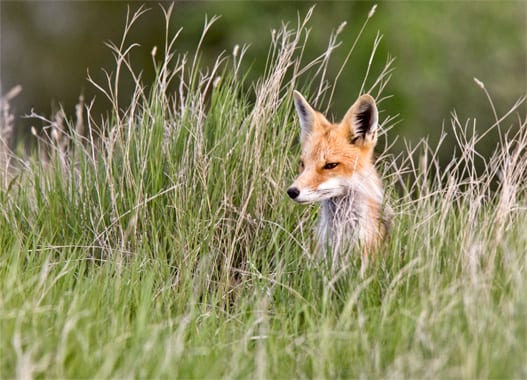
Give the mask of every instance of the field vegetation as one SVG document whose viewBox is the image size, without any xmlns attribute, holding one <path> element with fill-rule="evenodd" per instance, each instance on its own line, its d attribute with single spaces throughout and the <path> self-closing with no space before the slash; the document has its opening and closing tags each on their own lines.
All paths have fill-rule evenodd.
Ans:
<svg viewBox="0 0 527 380">
<path fill-rule="evenodd" d="M 361 92 L 369 92 L 379 101 L 382 134 L 377 163 L 395 214 L 393 230 L 381 253 L 361 277 L 359 257 L 334 272 L 311 249 L 317 206 L 301 207 L 288 200 L 285 191 L 295 175 L 299 150 L 298 125 L 292 103 L 292 89 L 301 90 L 322 111 L 330 110 L 338 77 L 326 77 L 328 65 L 345 68 L 354 51 L 342 63 L 330 60 L 344 26 L 336 27 L 325 51 L 312 61 L 302 57 L 308 40 L 309 13 L 295 25 L 290 24 L 272 32 L 266 68 L 255 82 L 247 83 L 240 64 L 250 50 L 239 45 L 208 66 L 201 63 L 200 39 L 194 52 L 177 52 L 178 32 L 170 28 L 171 7 L 163 9 L 167 30 L 165 46 L 152 47 L 152 62 L 157 74 L 153 83 L 143 83 L 140 68 L 131 66 L 129 56 L 137 47 L 127 36 L 144 11 L 130 12 L 121 41 L 108 45 L 116 61 L 103 83 L 88 79 L 112 105 L 112 111 L 102 117 L 91 113 L 92 101 L 82 99 L 72 116 L 63 109 L 49 119 L 35 114 L 29 116 L 47 121 L 45 132 L 33 131 L 39 148 L 28 154 L 7 145 L 13 125 L 8 104 L 17 89 L 2 98 L 2 184 L 0 192 L 0 378 L 393 378 L 518 378 L 527 376 L 527 218 L 525 197 L 527 165 L 527 120 L 518 111 L 525 97 L 491 121 L 461 120 L 453 113 L 449 124 L 436 127 L 456 136 L 457 146 L 429 145 L 426 139 L 395 156 L 385 153 L 395 138 L 389 128 L 403 118 L 381 112 L 388 96 L 392 59 L 378 73 L 366 66 L 361 76 Z M 494 154 L 485 157 L 478 152 L 480 142 L 496 135 Z M 136 83 L 131 99 L 119 94 L 122 80 Z M 478 79 L 475 83 L 493 110 L 492 96 Z M 445 150 L 451 151 L 451 162 L 439 165 L 438 155 Z M 386 59 L 375 55 L 381 36 L 373 43 L 370 61 Z M 205 22 L 203 38 L 215 22 L 212 17 Z M 364 28 L 374 13 L 374 9 L 365 17 Z M 349 93 L 350 105 L 359 94 Z"/>
</svg>

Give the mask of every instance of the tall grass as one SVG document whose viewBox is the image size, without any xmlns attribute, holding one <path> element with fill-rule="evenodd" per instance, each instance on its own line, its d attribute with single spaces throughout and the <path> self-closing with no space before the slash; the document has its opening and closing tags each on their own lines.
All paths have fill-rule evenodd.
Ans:
<svg viewBox="0 0 527 380">
<path fill-rule="evenodd" d="M 81 103 L 73 119 L 63 112 L 48 120 L 47 133 L 38 134 L 42 156 L 22 157 L 2 147 L 14 168 L 5 172 L 0 197 L 0 321 L 1 325 L 0 366 L 2 378 L 64 377 L 277 378 L 396 377 L 527 377 L 527 314 L 525 177 L 527 161 L 526 120 L 515 116 L 524 98 L 484 130 L 473 119 L 463 123 L 454 114 L 449 131 L 458 141 L 451 163 L 440 167 L 436 154 L 443 145 L 430 146 L 426 140 L 395 157 L 381 152 L 378 164 L 396 214 L 392 235 L 383 255 L 372 263 L 362 278 L 358 259 L 336 273 L 329 272 L 311 250 L 311 239 L 317 206 L 300 207 L 289 202 L 283 192 L 294 175 L 299 147 L 291 97 L 293 87 L 310 91 L 321 109 L 330 105 L 333 89 L 325 74 L 341 28 L 330 39 L 328 50 L 310 62 L 301 55 L 308 38 L 309 13 L 295 28 L 284 26 L 272 33 L 267 68 L 256 83 L 245 83 L 244 57 L 248 49 L 237 47 L 208 67 L 201 63 L 199 50 L 182 55 L 176 52 L 178 32 L 170 30 L 172 7 L 163 10 L 167 29 L 166 44 L 151 51 L 157 75 L 154 83 L 145 83 L 129 58 L 135 46 L 127 35 L 145 9 L 129 14 L 122 41 L 109 45 L 117 61 L 103 84 L 89 79 L 112 104 L 112 113 L 101 121 L 91 113 L 92 103 Z M 363 87 L 380 99 L 392 70 L 390 59 L 377 79 L 365 79 Z M 478 142 L 493 130 L 497 137 L 495 153 L 489 158 L 478 155 Z M 126 77 L 136 84 L 131 100 L 122 98 L 120 85 Z M 389 131 L 394 119 L 385 115 L 382 130 Z M 214 20 L 205 21 L 203 39 Z M 383 135 L 387 144 L 395 137 Z M 475 171 L 477 161 L 485 171 Z"/>
</svg>

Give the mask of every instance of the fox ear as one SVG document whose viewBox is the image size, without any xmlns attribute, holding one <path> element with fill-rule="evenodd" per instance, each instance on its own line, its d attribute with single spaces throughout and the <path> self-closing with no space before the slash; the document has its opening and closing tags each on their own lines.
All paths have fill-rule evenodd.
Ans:
<svg viewBox="0 0 527 380">
<path fill-rule="evenodd" d="M 378 113 L 375 101 L 370 95 L 366 94 L 359 97 L 355 103 L 350 108 L 345 115 L 344 120 L 349 126 L 351 134 L 350 135 L 350 142 L 362 146 L 374 146 L 377 140 L 378 118 Z"/>
<path fill-rule="evenodd" d="M 313 128 L 315 120 L 315 111 L 308 103 L 305 99 L 299 92 L 295 90 L 294 93 L 294 102 L 297 113 L 299 117 L 301 129 L 301 138 L 302 138 L 310 134 Z"/>
</svg>

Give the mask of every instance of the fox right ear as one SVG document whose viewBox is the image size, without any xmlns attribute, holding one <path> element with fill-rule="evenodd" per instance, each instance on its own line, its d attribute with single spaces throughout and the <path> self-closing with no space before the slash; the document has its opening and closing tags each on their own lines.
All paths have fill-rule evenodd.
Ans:
<svg viewBox="0 0 527 380">
<path fill-rule="evenodd" d="M 359 97 L 355 103 L 351 107 L 345 115 L 344 120 L 350 128 L 350 142 L 362 146 L 375 146 L 377 140 L 378 118 L 378 112 L 374 98 L 367 94 L 366 94 Z"/>
<path fill-rule="evenodd" d="M 301 129 L 301 138 L 302 138 L 310 134 L 313 128 L 315 120 L 315 111 L 308 103 L 305 99 L 299 92 L 295 90 L 294 93 L 294 102 L 297 113 L 299 117 Z"/>
</svg>

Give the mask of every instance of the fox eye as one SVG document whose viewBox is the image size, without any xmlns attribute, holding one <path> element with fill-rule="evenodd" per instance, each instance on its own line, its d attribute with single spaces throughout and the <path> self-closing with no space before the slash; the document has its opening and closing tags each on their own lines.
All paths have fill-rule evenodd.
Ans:
<svg viewBox="0 0 527 380">
<path fill-rule="evenodd" d="M 304 164 L 303 160 L 300 160 L 299 167 L 300 172 L 302 172 L 304 169 Z"/>
<path fill-rule="evenodd" d="M 338 166 L 339 163 L 328 163 L 324 165 L 323 169 L 324 169 L 328 170 L 333 169 Z"/>
</svg>

